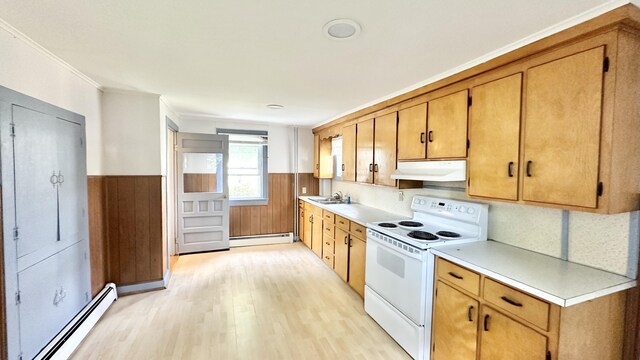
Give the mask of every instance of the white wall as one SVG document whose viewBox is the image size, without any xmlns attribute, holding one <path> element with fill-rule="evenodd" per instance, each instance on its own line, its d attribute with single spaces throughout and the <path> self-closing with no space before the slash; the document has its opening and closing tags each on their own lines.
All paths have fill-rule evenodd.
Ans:
<svg viewBox="0 0 640 360">
<path fill-rule="evenodd" d="M 102 116 L 103 122 L 102 126 L 104 154 L 103 161 L 103 174 L 108 175 L 161 175 L 164 165 L 162 148 L 166 149 L 165 138 L 161 130 L 160 109 L 159 95 L 136 92 L 111 90 L 105 90 L 103 96 Z"/>
<path fill-rule="evenodd" d="M 85 116 L 86 124 L 87 156 L 87 169 L 89 175 L 99 175 L 103 174 L 101 128 L 102 124 L 101 115 L 101 100 L 102 92 L 98 89 L 98 85 L 43 49 L 0 19 L 0 85 L 68 110 Z"/>
<path fill-rule="evenodd" d="M 568 225 L 568 260 L 635 278 L 637 273 L 637 260 L 640 226 L 640 212 L 636 212 L 610 215 L 603 215 L 499 202 L 480 201 L 468 198 L 464 192 L 429 189 L 419 189 L 401 190 L 404 194 L 404 201 L 399 200 L 399 189 L 353 183 L 333 180 L 332 185 L 332 192 L 341 191 L 352 196 L 352 201 L 401 215 L 412 216 L 410 207 L 413 195 L 424 195 L 488 203 L 489 207 L 489 224 L 488 235 L 491 239 L 556 257 L 561 257 L 563 237 L 562 233 L 563 215 L 567 217 Z"/>
<path fill-rule="evenodd" d="M 167 175 L 167 120 L 166 122 L 167 117 L 173 121 L 179 128 L 181 125 L 181 117 L 172 109 L 170 105 L 165 98 L 161 96 L 160 99 L 160 117 L 159 121 L 160 131 L 160 142 L 161 146 L 160 150 L 161 158 L 161 174 L 165 176 Z"/>
<path fill-rule="evenodd" d="M 298 128 L 298 173 L 313 173 L 314 161 L 314 152 L 313 148 L 314 142 L 314 136 L 311 128 Z"/>
<path fill-rule="evenodd" d="M 269 154 L 268 165 L 268 173 L 293 173 L 293 128 L 284 125 L 264 124 L 245 121 L 236 121 L 223 119 L 193 118 L 184 116 L 181 120 L 180 132 L 216 134 L 217 128 L 226 129 L 255 130 L 268 131 L 268 150 Z M 299 132 L 299 140 L 302 132 L 306 144 L 298 147 L 302 147 L 304 160 L 299 159 L 298 163 L 299 169 L 312 169 L 312 165 L 306 163 L 309 156 L 307 147 L 309 135 L 311 133 L 311 164 L 313 161 L 313 136 L 310 129 L 301 129 Z"/>
</svg>

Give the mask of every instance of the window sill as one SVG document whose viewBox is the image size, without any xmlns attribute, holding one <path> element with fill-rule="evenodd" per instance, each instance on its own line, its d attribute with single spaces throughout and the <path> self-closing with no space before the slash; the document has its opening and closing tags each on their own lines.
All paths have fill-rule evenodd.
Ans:
<svg viewBox="0 0 640 360">
<path fill-rule="evenodd" d="M 243 200 L 237 199 L 230 199 L 229 202 L 229 206 L 257 206 L 268 205 L 268 199 L 264 198 L 265 199 L 241 199 Z"/>
</svg>

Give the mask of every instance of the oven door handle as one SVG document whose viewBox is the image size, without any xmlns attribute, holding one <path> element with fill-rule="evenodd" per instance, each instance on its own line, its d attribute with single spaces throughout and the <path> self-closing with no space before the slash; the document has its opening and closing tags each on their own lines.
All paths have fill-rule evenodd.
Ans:
<svg viewBox="0 0 640 360">
<path fill-rule="evenodd" d="M 377 239 L 376 237 L 368 235 L 367 238 L 367 247 L 370 241 L 375 244 L 384 248 L 388 251 L 395 253 L 400 256 L 410 257 L 419 260 L 423 260 L 423 254 L 427 250 L 421 250 L 413 247 L 407 244 L 406 243 L 407 247 L 413 248 L 418 252 L 411 253 L 403 249 L 398 248 L 398 247 L 388 243 L 383 240 Z M 401 241 L 395 240 L 401 243 Z"/>
</svg>

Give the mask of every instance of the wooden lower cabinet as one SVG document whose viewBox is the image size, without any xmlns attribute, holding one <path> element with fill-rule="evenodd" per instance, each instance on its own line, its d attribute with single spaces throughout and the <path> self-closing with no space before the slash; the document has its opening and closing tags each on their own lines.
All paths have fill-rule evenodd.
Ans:
<svg viewBox="0 0 640 360">
<path fill-rule="evenodd" d="M 307 246 L 309 246 L 309 245 L 305 240 L 305 214 L 304 205 L 302 202 L 299 206 L 299 212 L 298 231 L 298 235 L 301 242 Z"/>
<path fill-rule="evenodd" d="M 322 217 L 316 214 L 312 214 L 312 222 L 311 249 L 317 256 L 322 258 L 323 240 L 323 224 Z"/>
<path fill-rule="evenodd" d="M 348 284 L 362 297 L 364 297 L 365 275 L 366 244 L 366 242 L 357 237 L 351 235 L 349 245 L 349 267 Z"/>
<path fill-rule="evenodd" d="M 478 301 L 447 285 L 438 281 L 436 289 L 435 304 L 433 322 L 434 335 L 432 349 L 432 359 L 435 360 L 476 360 L 477 343 L 478 319 L 479 308 Z"/>
<path fill-rule="evenodd" d="M 325 263 L 330 267 L 333 268 L 334 266 L 334 239 L 329 236 L 325 233 L 323 236 L 323 243 L 322 258 Z"/>
<path fill-rule="evenodd" d="M 481 343 L 480 360 L 510 360 L 514 359 L 525 360 L 536 360 L 545 359 L 548 347 L 548 338 L 528 327 L 483 304 L 482 312 L 481 337 Z"/>
<path fill-rule="evenodd" d="M 529 359 L 562 360 L 584 359 L 615 360 L 622 359 L 626 297 L 626 291 L 619 292 L 568 307 L 561 307 L 438 257 L 436 264 L 436 291 L 434 295 L 433 324 L 431 349 L 432 359 L 525 360 Z M 453 281 L 448 273 L 463 273 L 463 279 L 474 273 L 478 278 L 472 281 L 480 287 L 479 293 L 471 293 L 469 284 Z"/>
<path fill-rule="evenodd" d="M 334 270 L 345 282 L 348 281 L 349 253 L 349 234 L 340 228 L 336 227 L 335 231 L 336 237 L 335 235 L 334 262 Z"/>
</svg>

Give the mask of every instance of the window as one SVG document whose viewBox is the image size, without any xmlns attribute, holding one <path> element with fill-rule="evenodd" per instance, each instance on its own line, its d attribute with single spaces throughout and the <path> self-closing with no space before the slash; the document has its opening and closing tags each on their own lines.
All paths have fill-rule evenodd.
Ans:
<svg viewBox="0 0 640 360">
<path fill-rule="evenodd" d="M 267 203 L 268 197 L 268 153 L 267 149 L 268 135 L 267 131 L 257 131 L 222 129 L 218 129 L 217 133 L 229 136 L 228 182 L 229 192 L 229 196 L 231 205 L 263 205 Z"/>
</svg>

